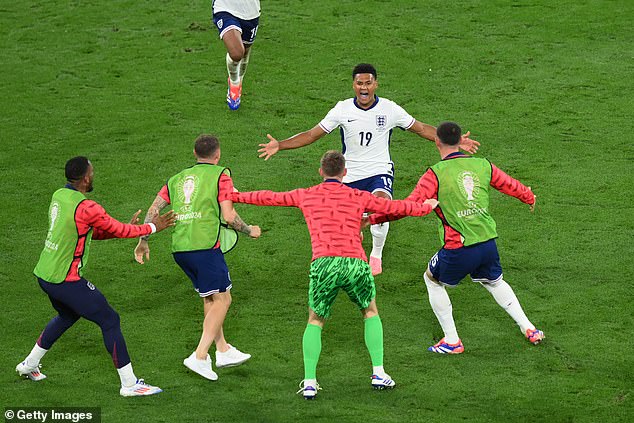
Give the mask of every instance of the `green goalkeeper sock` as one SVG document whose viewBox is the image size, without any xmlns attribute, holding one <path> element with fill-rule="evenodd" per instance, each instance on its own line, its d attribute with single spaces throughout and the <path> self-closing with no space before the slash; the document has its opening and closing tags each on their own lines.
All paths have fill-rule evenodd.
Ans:
<svg viewBox="0 0 634 423">
<path fill-rule="evenodd" d="M 365 327 L 365 342 L 370 355 L 373 366 L 383 366 L 383 360 L 384 351 L 383 346 L 383 329 L 381 320 L 378 314 L 372 317 L 365 319 L 364 323 Z"/>
<path fill-rule="evenodd" d="M 303 337 L 303 351 L 305 375 L 304 379 L 316 379 L 316 371 L 317 365 L 321 351 L 321 338 L 322 328 L 319 326 L 311 324 L 307 324 Z"/>
</svg>

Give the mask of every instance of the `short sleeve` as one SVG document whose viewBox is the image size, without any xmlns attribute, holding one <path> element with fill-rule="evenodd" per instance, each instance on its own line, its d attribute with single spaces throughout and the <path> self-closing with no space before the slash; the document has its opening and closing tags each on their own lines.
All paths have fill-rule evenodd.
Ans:
<svg viewBox="0 0 634 423">
<path fill-rule="evenodd" d="M 330 133 L 339 126 L 340 126 L 341 120 L 340 106 L 341 102 L 338 102 L 328 113 L 319 123 L 319 125 L 326 133 Z"/>
<path fill-rule="evenodd" d="M 167 185 L 164 185 L 161 189 L 157 194 L 157 196 L 159 196 L 169 204 L 171 203 L 170 200 L 169 193 Z"/>
<path fill-rule="evenodd" d="M 394 121 L 396 127 L 399 127 L 405 130 L 409 129 L 415 122 L 415 119 L 400 106 L 396 103 L 392 103 L 392 113 Z"/>
<path fill-rule="evenodd" d="M 231 177 L 225 173 L 222 173 L 219 180 L 218 201 L 220 202 L 228 200 L 232 200 L 232 194 L 234 190 L 234 186 Z"/>
</svg>

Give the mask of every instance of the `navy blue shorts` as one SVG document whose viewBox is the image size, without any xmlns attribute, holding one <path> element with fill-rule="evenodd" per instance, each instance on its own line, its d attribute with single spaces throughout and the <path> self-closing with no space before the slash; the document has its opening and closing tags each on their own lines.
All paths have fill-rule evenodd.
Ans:
<svg viewBox="0 0 634 423">
<path fill-rule="evenodd" d="M 173 255 L 176 262 L 191 280 L 195 290 L 199 293 L 200 297 L 205 297 L 230 290 L 232 286 L 228 269 L 224 256 L 219 248 L 213 249 L 174 253 Z"/>
<path fill-rule="evenodd" d="M 428 265 L 431 272 L 435 279 L 445 284 L 455 286 L 469 274 L 474 282 L 487 283 L 497 282 L 503 278 L 502 270 L 495 240 L 491 240 L 471 246 L 448 250 L 443 248 L 431 258 Z"/>
<path fill-rule="evenodd" d="M 109 318 L 115 313 L 103 294 L 90 282 L 82 278 L 78 281 L 74 282 L 50 283 L 38 278 L 39 285 L 48 296 L 52 305 L 59 314 L 63 316 L 76 318 L 81 317 L 97 323 L 103 322 Z"/>
<path fill-rule="evenodd" d="M 222 39 L 226 32 L 232 29 L 238 30 L 240 32 L 243 43 L 247 45 L 253 44 L 257 33 L 259 22 L 259 17 L 251 20 L 243 20 L 227 12 L 219 12 L 213 15 L 213 21 L 219 32 L 220 39 Z"/>
<path fill-rule="evenodd" d="M 373 193 L 377 191 L 381 191 L 389 194 L 392 198 L 393 188 L 393 176 L 385 174 L 386 175 L 378 175 L 348 183 L 344 184 L 352 188 Z"/>
</svg>

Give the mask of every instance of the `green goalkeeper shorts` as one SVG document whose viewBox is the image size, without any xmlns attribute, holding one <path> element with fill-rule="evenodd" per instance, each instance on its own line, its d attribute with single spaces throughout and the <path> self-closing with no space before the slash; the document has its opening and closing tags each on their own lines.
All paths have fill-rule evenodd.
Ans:
<svg viewBox="0 0 634 423">
<path fill-rule="evenodd" d="M 340 289 L 344 290 L 351 300 L 361 310 L 367 308 L 376 295 L 375 283 L 368 263 L 358 258 L 340 257 L 320 257 L 312 262 L 310 268 L 310 281 L 308 298 L 310 307 L 319 317 L 326 318 L 330 316 L 332 306 Z"/>
</svg>

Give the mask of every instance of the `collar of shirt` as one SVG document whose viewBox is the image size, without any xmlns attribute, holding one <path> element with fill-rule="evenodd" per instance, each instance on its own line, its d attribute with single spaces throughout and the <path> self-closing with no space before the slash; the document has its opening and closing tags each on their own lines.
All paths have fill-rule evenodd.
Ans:
<svg viewBox="0 0 634 423">
<path fill-rule="evenodd" d="M 327 178 L 326 180 L 325 178 L 323 182 L 328 182 L 341 183 L 343 182 L 337 179 L 331 178 Z"/>
<path fill-rule="evenodd" d="M 455 158 L 464 157 L 471 157 L 467 155 L 466 154 L 459 151 L 458 152 L 454 152 L 449 154 L 442 159 L 442 160 L 446 160 Z"/>
<path fill-rule="evenodd" d="M 77 191 L 77 189 L 70 184 L 72 183 L 68 183 L 63 187 L 66 188 L 71 189 Z"/>
<path fill-rule="evenodd" d="M 363 111 L 368 111 L 372 109 L 377 105 L 379 101 L 379 98 L 376 94 L 375 96 L 375 100 L 373 104 L 371 106 L 366 109 L 363 108 L 358 105 L 356 96 L 355 98 L 354 96 L 353 103 L 358 109 L 359 109 Z"/>
</svg>

